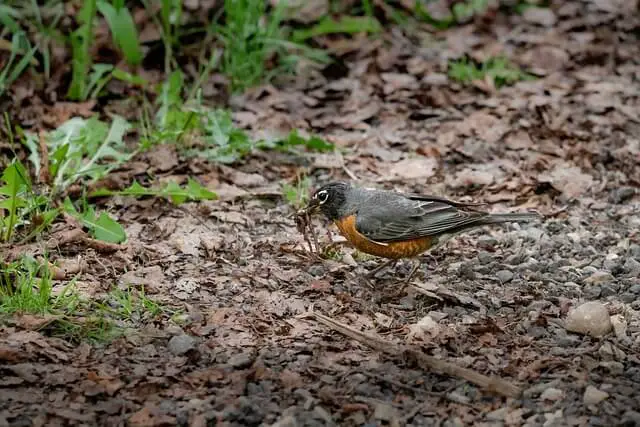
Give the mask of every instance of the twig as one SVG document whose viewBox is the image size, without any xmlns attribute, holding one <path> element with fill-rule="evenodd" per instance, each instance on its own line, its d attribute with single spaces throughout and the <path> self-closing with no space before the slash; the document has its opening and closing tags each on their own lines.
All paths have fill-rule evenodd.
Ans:
<svg viewBox="0 0 640 427">
<path fill-rule="evenodd" d="M 362 343 L 378 351 L 398 357 L 403 357 L 414 362 L 424 369 L 429 370 L 463 379 L 491 392 L 516 399 L 521 393 L 520 388 L 509 382 L 495 377 L 489 377 L 469 369 L 458 366 L 454 364 L 425 354 L 421 351 L 408 345 L 397 345 L 370 334 L 365 334 L 358 331 L 327 316 L 312 311 L 310 314 L 318 321 L 328 327 Z"/>
</svg>

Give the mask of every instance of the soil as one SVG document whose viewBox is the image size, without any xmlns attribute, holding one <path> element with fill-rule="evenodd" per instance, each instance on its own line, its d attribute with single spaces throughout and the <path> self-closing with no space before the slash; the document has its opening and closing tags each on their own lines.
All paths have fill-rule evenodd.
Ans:
<svg viewBox="0 0 640 427">
<path fill-rule="evenodd" d="M 77 274 L 77 288 L 88 297 L 99 297 L 116 287 L 143 286 L 149 298 L 180 310 L 179 315 L 148 323 L 107 344 L 73 343 L 51 335 L 43 322 L 23 316 L 0 328 L 0 426 L 102 426 L 239 425 L 314 426 L 328 425 L 499 426 L 640 426 L 640 55 L 638 2 L 598 1 L 552 2 L 551 7 L 519 15 L 497 12 L 492 17 L 438 32 L 389 30 L 373 40 L 360 37 L 324 40 L 325 47 L 341 57 L 341 64 L 286 82 L 278 81 L 229 99 L 237 123 L 253 136 L 285 134 L 293 128 L 322 137 L 345 149 L 343 154 L 258 152 L 229 167 L 180 156 L 172 146 L 161 146 L 139 156 L 114 176 L 125 181 L 147 173 L 163 180 L 194 175 L 221 198 L 174 207 L 159 199 L 106 198 L 101 205 L 126 226 L 128 241 L 119 247 L 91 247 L 75 240 L 59 246 L 53 259 L 69 276 L 57 282 L 58 290 Z M 358 184 L 485 202 L 490 212 L 536 210 L 544 216 L 542 222 L 489 228 L 463 234 L 425 258 L 411 287 L 397 283 L 412 265 L 404 262 L 368 284 L 362 276 L 380 262 L 343 246 L 336 257 L 321 259 L 311 254 L 293 219 L 295 208 L 282 199 L 281 184 L 307 172 L 315 187 L 332 180 L 357 178 Z M 505 397 L 455 376 L 437 373 L 400 354 L 385 353 L 330 328 L 308 314 L 309 309 L 384 340 L 393 349 L 411 348 L 519 387 L 519 397 Z M 447 79 L 447 61 L 465 54 L 478 61 L 501 54 L 540 78 L 497 89 L 489 79 L 466 86 Z M 604 305 L 614 326 L 600 338 L 568 331 L 565 322 L 571 309 L 594 299 Z M 328 243 L 327 230 L 338 240 L 336 229 L 319 217 L 313 221 L 322 243 Z"/>
</svg>

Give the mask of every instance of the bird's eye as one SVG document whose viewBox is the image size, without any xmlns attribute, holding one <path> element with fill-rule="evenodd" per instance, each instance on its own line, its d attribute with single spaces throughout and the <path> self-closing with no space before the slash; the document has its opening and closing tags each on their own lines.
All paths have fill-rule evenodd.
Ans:
<svg viewBox="0 0 640 427">
<path fill-rule="evenodd" d="M 329 198 L 329 194 L 326 190 L 322 190 L 318 192 L 317 192 L 315 196 L 319 201 L 320 203 L 321 204 L 325 203 L 328 199 Z"/>
</svg>

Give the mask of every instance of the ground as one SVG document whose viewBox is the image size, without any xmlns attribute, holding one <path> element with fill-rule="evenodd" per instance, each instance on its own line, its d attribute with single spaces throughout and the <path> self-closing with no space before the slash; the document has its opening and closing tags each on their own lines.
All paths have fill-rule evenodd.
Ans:
<svg viewBox="0 0 640 427">
<path fill-rule="evenodd" d="M 496 16 L 492 23 L 478 22 L 422 36 L 420 44 L 393 30 L 372 41 L 359 36 L 332 48 L 350 52 L 343 65 L 284 84 L 267 85 L 231 99 L 235 121 L 253 135 L 288 132 L 292 127 L 320 136 L 345 149 L 342 153 L 288 155 L 265 150 L 232 167 L 185 159 L 167 144 L 146 152 L 117 173 L 130 178 L 146 172 L 162 178 L 194 175 L 221 198 L 174 207 L 159 199 L 108 198 L 107 207 L 127 228 L 127 244 L 92 248 L 73 241 L 58 246 L 55 260 L 88 297 L 130 285 L 143 286 L 148 297 L 180 313 L 135 329 L 107 344 L 70 342 L 47 333 L 47 324 L 20 315 L 0 329 L 0 425 L 23 426 L 65 425 L 144 426 L 179 425 L 415 425 L 603 426 L 640 424 L 640 88 L 640 14 L 631 1 L 573 1 L 539 12 Z M 425 259 L 412 287 L 402 288 L 397 282 L 411 265 L 401 264 L 368 284 L 361 276 L 379 263 L 344 246 L 334 258 L 315 258 L 294 225 L 294 208 L 282 199 L 280 184 L 302 170 L 311 175 L 313 187 L 337 179 L 357 179 L 359 184 L 486 202 L 489 211 L 539 211 L 541 222 L 483 229 L 457 237 Z M 457 377 L 433 372 L 409 358 L 385 354 L 326 326 L 308 314 L 309 309 L 386 341 L 391 349 L 405 345 L 480 373 L 507 381 L 523 391 L 518 397 L 505 397 Z M 465 53 L 479 61 L 502 52 L 539 78 L 496 89 L 489 79 L 466 87 L 447 78 L 446 61 Z M 604 337 L 567 331 L 569 312 L 586 301 L 600 301 L 606 308 Z M 336 232 L 320 217 L 313 221 L 322 243 L 328 243 L 326 229 Z"/>
</svg>

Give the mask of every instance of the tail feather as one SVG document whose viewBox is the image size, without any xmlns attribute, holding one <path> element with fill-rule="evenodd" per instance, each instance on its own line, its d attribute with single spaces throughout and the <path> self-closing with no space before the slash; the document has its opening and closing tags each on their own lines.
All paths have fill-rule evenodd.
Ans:
<svg viewBox="0 0 640 427">
<path fill-rule="evenodd" d="M 496 224 L 510 222 L 528 222 L 537 220 L 541 219 L 540 214 L 533 212 L 529 212 L 525 213 L 513 213 L 495 214 L 491 214 L 483 218 L 481 222 L 483 224 Z"/>
</svg>

